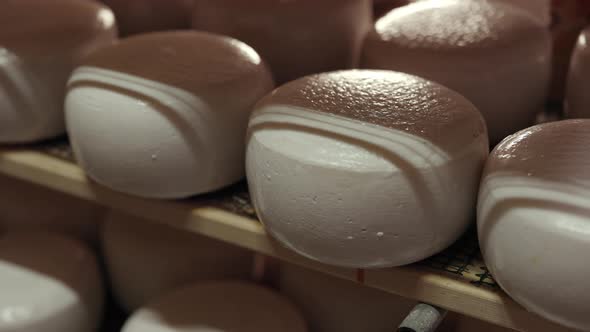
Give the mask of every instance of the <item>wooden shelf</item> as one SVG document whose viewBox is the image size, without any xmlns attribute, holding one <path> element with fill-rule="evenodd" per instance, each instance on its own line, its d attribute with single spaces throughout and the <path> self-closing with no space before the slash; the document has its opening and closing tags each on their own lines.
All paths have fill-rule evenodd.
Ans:
<svg viewBox="0 0 590 332">
<path fill-rule="evenodd" d="M 81 169 L 73 162 L 46 153 L 44 149 L 32 148 L 9 148 L 0 150 L 0 174 L 17 178 L 62 192 L 146 219 L 169 224 L 177 228 L 207 236 L 286 261 L 342 278 L 358 282 L 359 271 L 332 267 L 317 263 L 301 257 L 278 245 L 267 236 L 262 226 L 256 219 L 238 214 L 213 203 L 209 196 L 183 201 L 169 201 L 141 199 L 112 191 L 88 180 Z M 499 289 L 482 285 L 475 285 L 470 281 L 443 271 L 438 271 L 421 264 L 415 264 L 410 266 L 390 269 L 362 271 L 364 284 L 394 294 L 439 306 L 458 313 L 519 331 L 545 331 L 558 332 L 570 330 L 553 324 L 528 312 Z"/>
</svg>

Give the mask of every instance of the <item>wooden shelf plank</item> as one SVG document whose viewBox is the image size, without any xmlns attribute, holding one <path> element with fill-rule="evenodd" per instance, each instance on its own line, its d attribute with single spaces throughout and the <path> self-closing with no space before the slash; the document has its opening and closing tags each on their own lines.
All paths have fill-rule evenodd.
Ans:
<svg viewBox="0 0 590 332">
<path fill-rule="evenodd" d="M 0 149 L 0 173 L 59 191 L 146 219 L 169 224 L 177 228 L 207 236 L 290 262 L 345 279 L 356 281 L 358 271 L 327 266 L 304 258 L 278 245 L 267 236 L 262 226 L 257 220 L 229 212 L 201 200 L 178 201 L 148 200 L 134 197 L 112 191 L 88 180 L 81 169 L 73 163 L 33 149 L 20 148 Z M 505 327 L 521 331 L 537 331 L 565 332 L 569 330 L 546 321 L 528 312 L 509 298 L 502 291 L 475 286 L 464 280 L 417 265 L 411 265 L 406 267 L 364 271 L 364 284 L 394 294 L 433 304 L 462 314 Z"/>
</svg>

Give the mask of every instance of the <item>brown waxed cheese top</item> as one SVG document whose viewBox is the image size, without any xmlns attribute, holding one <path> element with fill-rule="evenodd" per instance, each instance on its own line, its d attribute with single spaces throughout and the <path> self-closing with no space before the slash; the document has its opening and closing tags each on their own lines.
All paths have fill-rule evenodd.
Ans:
<svg viewBox="0 0 590 332">
<path fill-rule="evenodd" d="M 258 103 L 255 113 L 270 105 L 287 105 L 343 117 L 393 129 L 401 130 L 426 139 L 446 150 L 458 150 L 484 135 L 487 143 L 487 132 L 485 123 L 479 111 L 462 96 L 436 83 L 411 75 L 389 71 L 369 70 L 349 70 L 308 76 L 286 84 L 277 89 Z"/>
<path fill-rule="evenodd" d="M 528 42 L 536 36 L 543 37 L 546 28 L 532 17 L 509 6 L 485 1 L 441 1 L 418 2 L 394 10 L 376 22 L 375 29 L 368 37 L 369 44 L 379 42 L 385 45 L 411 49 L 424 49 L 442 51 L 488 50 L 498 48 L 519 46 L 522 42 Z"/>
<path fill-rule="evenodd" d="M 77 48 L 103 35 L 114 37 L 116 33 L 116 27 L 113 14 L 107 7 L 91 0 L 1 0 L 0 5 L 0 46 L 15 52 L 32 52 L 45 53 L 52 50 L 64 51 Z"/>
<path fill-rule="evenodd" d="M 553 181 L 564 182 L 572 184 L 578 184 L 590 185 L 590 120 L 567 120 L 538 125 L 521 131 L 507 138 L 496 147 L 489 158 L 484 172 L 484 176 L 500 173 L 537 178 Z"/>
<path fill-rule="evenodd" d="M 102 2 L 108 5 L 113 11 L 117 19 L 120 34 L 124 36 L 141 33 L 169 30 L 184 29 L 190 28 L 192 12 L 193 0 L 102 0 Z"/>
<path fill-rule="evenodd" d="M 255 79 L 267 73 L 268 69 L 255 51 L 247 45 L 237 40 L 231 38 L 213 34 L 191 31 L 175 31 L 139 35 L 121 40 L 118 44 L 98 51 L 91 55 L 84 61 L 83 66 L 97 67 L 143 78 L 166 84 L 192 92 L 216 85 L 241 80 Z"/>
<path fill-rule="evenodd" d="M 363 41 L 372 26 L 371 0 L 195 0 L 193 23 L 193 29 L 223 34 L 244 41 L 258 51 L 270 66 L 277 81 L 281 83 L 287 82 L 310 74 L 357 67 Z"/>
</svg>

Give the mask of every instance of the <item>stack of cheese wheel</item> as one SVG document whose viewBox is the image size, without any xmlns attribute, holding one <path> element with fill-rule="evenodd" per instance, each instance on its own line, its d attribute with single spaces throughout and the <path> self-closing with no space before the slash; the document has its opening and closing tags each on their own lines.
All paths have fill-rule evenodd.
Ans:
<svg viewBox="0 0 590 332">
<path fill-rule="evenodd" d="M 333 0 L 311 1 L 257 0 L 195 0 L 193 28 L 228 35 L 243 41 L 252 46 L 270 65 L 277 82 L 283 83 L 308 74 L 340 69 L 357 67 L 362 42 L 372 23 L 371 0 Z"/>
<path fill-rule="evenodd" d="M 96 260 L 92 253 L 84 246 L 76 241 L 47 233 L 8 233 L 0 236 L 0 331 L 13 332 L 93 332 L 97 330 L 101 314 L 103 297 L 101 280 Z"/>
<path fill-rule="evenodd" d="M 300 308 L 308 320 L 311 331 L 324 332 L 346 332 L 369 331 L 373 332 L 392 331 L 398 326 L 416 304 L 416 302 L 395 296 L 348 281 L 339 279 L 314 271 L 292 265 L 285 264 L 281 267 L 279 289 Z"/>
<path fill-rule="evenodd" d="M 198 332 L 232 332 L 236 331 L 245 332 L 307 332 L 305 321 L 301 315 L 290 302 L 270 290 L 254 284 L 227 281 L 192 285 L 167 294 L 157 299 L 132 315 L 123 328 L 121 332 L 181 332 L 185 331 Z"/>
<path fill-rule="evenodd" d="M 115 296 L 123 308 L 130 312 L 156 297 L 189 283 L 201 280 L 210 280 L 228 278 L 248 278 L 252 264 L 252 254 L 244 250 L 207 238 L 175 229 L 167 225 L 161 225 L 112 212 L 105 222 L 102 235 L 102 246 Z"/>
<path fill-rule="evenodd" d="M 576 44 L 570 65 L 567 88 L 567 92 L 565 104 L 566 115 L 571 118 L 590 118 L 590 32 L 590 28 L 586 28 L 580 35 Z"/>
<path fill-rule="evenodd" d="M 117 45 L 99 50 L 88 57 L 72 76 L 66 101 L 66 116 L 71 142 L 79 163 L 92 179 L 115 190 L 146 197 L 163 198 L 180 198 L 222 188 L 244 177 L 244 139 L 249 116 L 254 103 L 273 88 L 271 74 L 257 53 L 247 45 L 234 39 L 206 33 L 186 31 L 145 34 L 124 39 Z"/>
<path fill-rule="evenodd" d="M 478 1 L 432 0 L 414 3 L 394 10 L 376 22 L 375 29 L 367 38 L 364 48 L 362 67 L 369 68 L 397 70 L 430 79 L 458 92 L 475 104 L 485 117 L 492 143 L 496 143 L 508 135 L 533 123 L 536 114 L 542 110 L 546 99 L 550 75 L 551 38 L 547 28 L 542 22 L 526 12 L 498 2 Z"/>
<path fill-rule="evenodd" d="M 168 0 L 164 1 L 160 0 L 102 0 L 102 2 L 109 6 L 114 12 L 121 37 L 135 34 L 167 30 L 190 29 L 193 0 Z"/>
<path fill-rule="evenodd" d="M 485 124 L 478 110 L 462 96 L 435 83 L 410 75 L 388 71 L 371 71 L 349 70 L 308 76 L 282 86 L 259 102 L 250 120 L 247 150 L 247 175 L 252 199 L 259 216 L 269 233 L 286 246 L 305 256 L 326 263 L 348 267 L 367 268 L 402 265 L 420 260 L 445 248 L 459 237 L 472 219 L 481 169 L 488 153 L 488 142 Z"/>
<path fill-rule="evenodd" d="M 68 0 L 45 1 L 41 0 L 3 0 L 0 4 L 0 143 L 25 143 L 54 137 L 65 133 L 63 109 L 66 82 L 73 68 L 80 59 L 97 48 L 111 44 L 116 37 L 116 29 L 112 12 L 107 8 L 92 1 Z"/>
<path fill-rule="evenodd" d="M 96 244 L 98 239 L 98 228 L 104 216 L 104 209 L 92 203 L 61 193 L 8 177 L 0 177 L 0 196 L 2 204 L 0 211 L 0 232 L 43 230 L 62 233 L 87 241 L 92 244 Z"/>
<path fill-rule="evenodd" d="M 488 160 L 481 185 L 478 210 L 478 227 L 480 243 L 488 268 L 496 280 L 508 294 L 527 309 L 555 322 L 576 329 L 587 330 L 590 325 L 590 284 L 587 279 L 590 268 L 582 255 L 590 250 L 590 159 L 588 153 L 590 142 L 590 120 L 567 120 L 535 126 L 510 136 L 495 149 Z"/>
</svg>

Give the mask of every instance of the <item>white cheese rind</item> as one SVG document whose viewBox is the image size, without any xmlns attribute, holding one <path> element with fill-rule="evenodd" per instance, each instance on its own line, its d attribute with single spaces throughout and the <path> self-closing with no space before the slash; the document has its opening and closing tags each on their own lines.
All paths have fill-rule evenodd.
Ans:
<svg viewBox="0 0 590 332">
<path fill-rule="evenodd" d="M 287 247 L 309 258 L 333 265 L 358 268 L 388 267 L 408 264 L 425 258 L 445 248 L 458 238 L 472 220 L 481 167 L 487 155 L 487 141 L 481 137 L 470 142 L 459 152 L 449 155 L 426 140 L 402 131 L 389 129 L 340 117 L 279 104 L 258 114 L 250 120 L 251 131 L 247 147 L 246 166 L 251 196 L 259 216 L 269 233 Z"/>
</svg>

